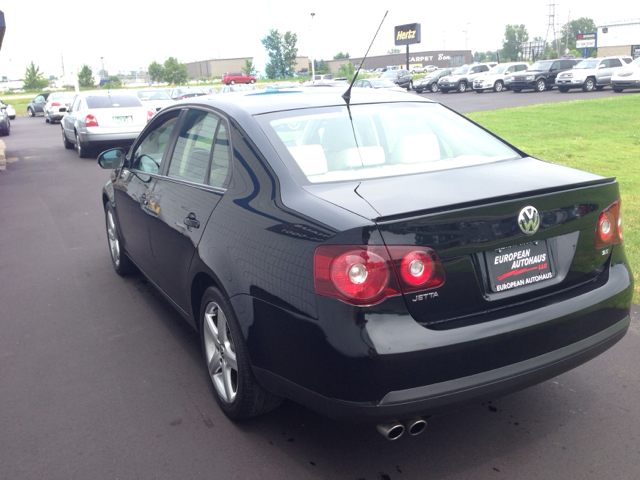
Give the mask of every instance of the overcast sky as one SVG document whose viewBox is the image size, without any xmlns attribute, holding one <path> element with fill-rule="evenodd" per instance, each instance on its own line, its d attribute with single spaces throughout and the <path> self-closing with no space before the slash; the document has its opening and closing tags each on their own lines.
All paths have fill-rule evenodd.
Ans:
<svg viewBox="0 0 640 480">
<path fill-rule="evenodd" d="M 387 8 L 388 14 L 370 54 L 383 54 L 394 47 L 393 26 L 411 23 L 422 23 L 422 43 L 409 47 L 414 51 L 470 49 L 474 52 L 500 49 L 506 24 L 525 24 L 531 40 L 534 36 L 546 37 L 551 0 L 492 3 L 464 0 L 445 2 L 427 1 L 396 2 L 375 0 L 355 2 L 332 0 L 313 1 L 273 0 L 226 2 L 203 1 L 162 3 L 134 0 L 111 0 L 107 1 L 67 0 L 63 3 L 38 0 L 12 0 L 1 5 L 7 26 L 0 57 L 0 75 L 15 79 L 22 78 L 28 64 L 32 61 L 47 75 L 61 76 L 63 60 L 66 74 L 77 72 L 84 62 L 97 72 L 103 61 L 110 74 L 147 67 L 153 60 L 163 63 L 170 55 L 182 62 L 219 58 L 253 57 L 260 71 L 268 59 L 261 41 L 273 28 L 283 33 L 289 30 L 298 35 L 299 55 L 329 60 L 340 51 L 356 56 L 363 56 Z M 555 9 L 555 22 L 558 28 L 570 18 L 591 17 L 597 25 L 640 18 L 640 1 L 612 2 L 589 0 L 558 0 Z"/>
</svg>

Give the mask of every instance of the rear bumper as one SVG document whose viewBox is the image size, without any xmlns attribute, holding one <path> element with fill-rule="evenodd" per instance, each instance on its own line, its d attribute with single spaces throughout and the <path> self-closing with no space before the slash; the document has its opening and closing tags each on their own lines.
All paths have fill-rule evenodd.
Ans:
<svg viewBox="0 0 640 480">
<path fill-rule="evenodd" d="M 549 300 L 540 307 L 515 308 L 492 320 L 463 327 L 437 330 L 421 326 L 409 315 L 402 312 L 403 298 L 391 297 L 377 307 L 353 308 L 332 299 L 318 299 L 319 319 L 313 319 L 295 314 L 248 295 L 232 297 L 232 302 L 242 324 L 248 326 L 246 340 L 257 380 L 268 390 L 303 404 L 330 417 L 351 421 L 380 422 L 428 414 L 467 402 L 503 395 L 539 383 L 584 363 L 612 346 L 624 336 L 630 323 L 629 312 L 633 290 L 632 276 L 624 262 L 612 265 L 602 280 L 583 287 L 555 302 Z"/>
<path fill-rule="evenodd" d="M 290 397 L 299 402 L 327 416 L 341 420 L 357 422 L 384 422 L 431 414 L 468 403 L 499 397 L 545 381 L 572 369 L 594 358 L 608 349 L 624 337 L 630 324 L 630 317 L 626 316 L 622 320 L 603 331 L 584 340 L 555 351 L 521 362 L 490 371 L 458 379 L 420 387 L 388 392 L 378 404 L 347 402 L 322 396 L 278 377 L 269 372 L 257 369 L 256 375 L 260 382 L 268 389 Z"/>
</svg>

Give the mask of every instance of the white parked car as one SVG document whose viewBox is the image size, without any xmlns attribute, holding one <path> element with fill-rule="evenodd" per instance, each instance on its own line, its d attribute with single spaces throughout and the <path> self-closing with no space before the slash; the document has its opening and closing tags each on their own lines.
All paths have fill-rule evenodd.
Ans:
<svg viewBox="0 0 640 480">
<path fill-rule="evenodd" d="M 16 113 L 14 107 L 10 104 L 4 104 L 0 99 L 0 108 L 4 108 L 6 112 L 6 113 L 11 120 L 15 119 Z"/>
<path fill-rule="evenodd" d="M 166 90 L 158 89 L 145 89 L 136 91 L 137 96 L 144 106 L 150 109 L 154 112 L 157 112 L 166 106 L 174 104 L 175 102 L 171 97 Z"/>
<path fill-rule="evenodd" d="M 640 56 L 630 63 L 625 67 L 614 72 L 611 79 L 612 88 L 614 92 L 619 93 L 626 89 L 640 89 Z"/>
<path fill-rule="evenodd" d="M 62 119 L 66 113 L 75 95 L 75 92 L 54 92 L 49 95 L 43 108 L 43 113 L 46 123 L 52 124 Z"/>
<path fill-rule="evenodd" d="M 497 65 L 489 71 L 476 77 L 473 82 L 473 90 L 479 93 L 481 93 L 487 90 L 492 90 L 496 92 L 502 91 L 505 87 L 505 78 L 511 74 L 520 71 L 525 71 L 530 66 L 526 63 L 522 62 L 515 62 L 513 63 L 506 63 Z"/>
<path fill-rule="evenodd" d="M 613 73 L 617 70 L 622 68 L 632 61 L 631 57 L 625 56 L 612 56 L 610 57 L 589 58 L 581 61 L 571 70 L 560 73 L 556 78 L 555 83 L 561 93 L 565 93 L 574 88 L 582 88 L 583 91 L 587 92 L 595 90 L 601 90 L 606 86 L 611 84 Z"/>
</svg>

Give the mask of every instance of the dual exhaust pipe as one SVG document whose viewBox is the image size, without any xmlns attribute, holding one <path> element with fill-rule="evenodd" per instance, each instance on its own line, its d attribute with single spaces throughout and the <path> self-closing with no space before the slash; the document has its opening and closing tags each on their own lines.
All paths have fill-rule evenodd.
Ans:
<svg viewBox="0 0 640 480">
<path fill-rule="evenodd" d="M 417 416 L 416 418 L 399 422 L 393 422 L 381 424 L 378 424 L 376 428 L 382 436 L 391 441 L 399 439 L 405 432 L 412 436 L 416 436 L 423 432 L 426 428 L 427 422 L 423 419 Z"/>
</svg>

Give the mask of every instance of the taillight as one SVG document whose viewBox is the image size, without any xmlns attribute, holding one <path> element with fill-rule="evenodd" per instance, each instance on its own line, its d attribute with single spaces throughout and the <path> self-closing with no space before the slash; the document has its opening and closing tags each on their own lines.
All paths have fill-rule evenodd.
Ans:
<svg viewBox="0 0 640 480">
<path fill-rule="evenodd" d="M 384 246 L 357 246 L 330 245 L 317 247 L 314 256 L 314 280 L 315 290 L 318 294 L 337 298 L 349 303 L 360 305 L 368 305 L 377 303 L 389 296 L 399 295 L 400 292 L 389 256 Z"/>
<path fill-rule="evenodd" d="M 96 127 L 99 125 L 95 116 L 91 114 L 90 114 L 86 116 L 85 123 L 86 127 Z"/>
<path fill-rule="evenodd" d="M 411 292 L 435 288 L 443 284 L 445 278 L 443 266 L 435 251 L 427 247 L 405 246 L 366 246 L 326 245 L 317 248 L 314 255 L 314 286 L 317 294 L 337 298 L 345 302 L 356 305 L 370 305 L 378 303 L 388 297 Z"/>
<path fill-rule="evenodd" d="M 56 102 L 52 102 L 51 105 L 53 107 L 62 105 L 61 104 Z"/>
<path fill-rule="evenodd" d="M 180 100 L 188 98 L 187 95 L 182 95 L 180 98 Z"/>
<path fill-rule="evenodd" d="M 154 114 L 154 112 L 150 110 L 148 110 L 147 113 L 147 124 L 150 121 Z"/>
<path fill-rule="evenodd" d="M 440 286 L 444 283 L 445 277 L 443 266 L 436 252 L 432 249 L 427 247 L 405 246 L 389 246 L 388 249 L 392 258 L 400 280 L 402 289 L 404 293 L 436 288 Z"/>
<path fill-rule="evenodd" d="M 595 242 L 595 248 L 601 248 L 610 245 L 623 242 L 622 225 L 620 212 L 621 200 L 619 199 L 600 213 L 596 227 Z"/>
</svg>

